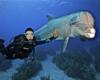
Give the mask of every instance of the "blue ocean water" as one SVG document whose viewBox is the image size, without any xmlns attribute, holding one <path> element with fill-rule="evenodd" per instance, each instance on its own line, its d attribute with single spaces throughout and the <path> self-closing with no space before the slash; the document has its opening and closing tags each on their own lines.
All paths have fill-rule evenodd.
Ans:
<svg viewBox="0 0 100 80">
<path fill-rule="evenodd" d="M 88 47 L 90 49 L 92 45 L 94 48 L 95 44 L 100 44 L 99 37 L 100 39 L 100 27 L 99 29 L 100 21 L 100 9 L 99 11 L 100 5 L 100 1 L 98 0 L 0 0 L 0 38 L 3 38 L 5 41 L 5 45 L 9 44 L 9 41 L 16 35 L 23 33 L 26 28 L 28 27 L 32 27 L 35 31 L 37 30 L 45 24 L 48 23 L 47 15 L 51 15 L 55 18 L 62 16 L 64 16 L 75 12 L 84 10 L 88 11 L 92 13 L 95 19 L 96 37 L 92 40 L 85 42 L 83 42 L 78 39 L 72 39 L 70 40 L 68 48 L 73 48 L 77 46 L 75 45 L 84 46 L 88 51 Z M 32 80 L 40 80 L 40 77 L 38 76 L 46 76 L 51 75 L 51 78 L 54 80 L 75 80 L 71 77 L 68 77 L 68 75 L 64 74 L 63 70 L 60 70 L 54 63 L 53 65 L 51 58 L 53 57 L 48 57 L 48 59 L 42 62 L 41 62 L 43 66 L 43 70 L 40 73 L 40 74 L 35 77 L 32 78 Z M 54 50 L 56 50 L 56 53 L 60 51 L 61 50 L 61 46 L 63 43 L 58 41 L 54 41 L 54 42 L 49 43 L 42 46 L 37 47 L 36 49 L 36 53 L 40 53 L 42 49 L 46 49 L 44 51 L 48 53 L 48 50 L 50 53 L 48 54 L 53 55 L 51 51 L 49 51 L 49 49 L 53 51 Z M 23 64 L 23 60 L 14 60 L 13 63 L 13 67 L 8 70 L 6 71 L 8 72 L 0 72 L 0 80 L 11 80 L 11 76 L 15 72 L 16 67 L 19 67 L 22 62 Z M 86 80 L 90 80 L 92 79 L 88 79 Z M 96 51 L 96 47 L 95 50 L 93 51 Z M 98 79 L 99 80 L 100 80 L 100 78 Z M 81 79 L 84 80 L 86 79 Z M 78 80 L 77 78 L 76 80 Z M 58 46 L 55 46 L 56 45 Z M 99 74 L 98 75 L 99 77 Z"/>
</svg>

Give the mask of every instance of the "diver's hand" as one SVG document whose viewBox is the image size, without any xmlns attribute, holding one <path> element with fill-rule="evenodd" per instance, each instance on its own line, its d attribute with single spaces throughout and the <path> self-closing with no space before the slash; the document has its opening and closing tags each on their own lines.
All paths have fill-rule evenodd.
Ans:
<svg viewBox="0 0 100 80">
<path fill-rule="evenodd" d="M 59 36 L 59 31 L 58 30 L 54 30 L 52 34 L 54 36 L 52 36 L 48 39 L 48 43 L 49 42 L 55 39 Z"/>
<path fill-rule="evenodd" d="M 59 36 L 59 31 L 55 29 L 52 34 L 53 34 L 53 37 L 56 38 Z"/>
</svg>

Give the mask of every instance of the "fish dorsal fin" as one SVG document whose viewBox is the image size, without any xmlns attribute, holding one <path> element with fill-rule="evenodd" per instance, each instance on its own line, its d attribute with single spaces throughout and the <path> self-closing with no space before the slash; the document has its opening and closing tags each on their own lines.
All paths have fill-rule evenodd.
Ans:
<svg viewBox="0 0 100 80">
<path fill-rule="evenodd" d="M 52 21 L 50 20 L 55 19 L 51 16 L 49 15 L 45 16 L 48 18 L 48 21 Z"/>
</svg>

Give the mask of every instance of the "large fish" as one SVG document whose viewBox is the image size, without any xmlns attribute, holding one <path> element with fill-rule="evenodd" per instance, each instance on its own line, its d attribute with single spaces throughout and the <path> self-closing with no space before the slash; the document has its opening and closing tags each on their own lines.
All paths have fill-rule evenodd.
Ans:
<svg viewBox="0 0 100 80">
<path fill-rule="evenodd" d="M 65 52 L 66 48 L 67 47 L 69 38 L 71 37 L 73 38 L 78 37 L 83 38 L 81 37 L 88 38 L 94 38 L 95 36 L 96 31 L 94 27 L 94 21 L 95 23 L 93 16 L 91 15 L 92 14 L 86 11 L 82 11 L 80 12 L 73 13 L 71 14 L 66 16 L 60 17 L 55 19 L 49 16 L 48 17 L 49 20 L 48 23 L 36 31 L 35 34 L 39 36 L 40 37 L 39 39 L 43 40 L 47 39 L 52 36 L 52 32 L 55 30 L 57 30 L 59 33 L 59 35 L 57 39 L 55 40 L 64 40 L 64 44 L 62 52 Z"/>
</svg>

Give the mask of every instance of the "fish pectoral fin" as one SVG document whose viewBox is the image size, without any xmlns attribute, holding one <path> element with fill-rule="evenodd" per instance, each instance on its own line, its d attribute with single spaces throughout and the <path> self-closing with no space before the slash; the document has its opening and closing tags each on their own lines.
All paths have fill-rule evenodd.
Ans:
<svg viewBox="0 0 100 80">
<path fill-rule="evenodd" d="M 62 53 L 64 53 L 68 45 L 69 37 L 66 37 L 64 41 L 64 47 L 63 45 Z"/>
</svg>

